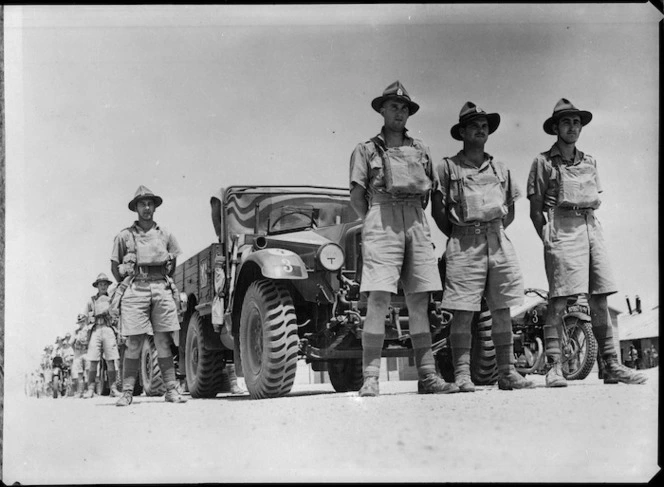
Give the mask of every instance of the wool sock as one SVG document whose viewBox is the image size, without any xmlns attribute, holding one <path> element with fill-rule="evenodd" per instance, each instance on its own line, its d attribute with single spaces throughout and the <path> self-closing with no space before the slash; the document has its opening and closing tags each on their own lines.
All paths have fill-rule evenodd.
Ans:
<svg viewBox="0 0 664 487">
<path fill-rule="evenodd" d="M 415 357 L 415 364 L 417 368 L 419 378 L 423 378 L 429 374 L 436 372 L 434 356 L 432 350 L 432 342 L 430 333 L 420 333 L 416 334 L 411 334 L 411 340 Z"/>
<path fill-rule="evenodd" d="M 384 340 L 384 333 L 378 334 L 363 332 L 362 337 L 363 355 L 362 353 L 363 369 L 363 374 L 364 378 L 371 377 L 379 378 L 380 374 L 381 353 Z"/>
</svg>

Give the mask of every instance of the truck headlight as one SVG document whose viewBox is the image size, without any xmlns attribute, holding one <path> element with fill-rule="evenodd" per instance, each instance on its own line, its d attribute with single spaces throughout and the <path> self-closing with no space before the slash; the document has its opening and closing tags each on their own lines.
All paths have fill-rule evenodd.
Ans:
<svg viewBox="0 0 664 487">
<path fill-rule="evenodd" d="M 321 266 L 328 271 L 337 271 L 344 265 L 344 253 L 342 249 L 338 244 L 330 243 L 319 248 L 317 255 L 317 259 Z"/>
</svg>

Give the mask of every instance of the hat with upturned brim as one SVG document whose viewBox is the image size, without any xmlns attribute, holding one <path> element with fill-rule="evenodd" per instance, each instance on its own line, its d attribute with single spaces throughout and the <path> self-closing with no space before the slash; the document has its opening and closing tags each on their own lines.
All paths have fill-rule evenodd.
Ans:
<svg viewBox="0 0 664 487">
<path fill-rule="evenodd" d="M 92 284 L 93 287 L 98 287 L 99 282 L 108 282 L 110 286 L 113 282 L 108 278 L 106 274 L 102 273 L 100 273 Z"/>
<path fill-rule="evenodd" d="M 136 211 L 136 205 L 139 200 L 144 199 L 152 199 L 155 204 L 155 208 L 160 206 L 164 200 L 161 197 L 156 195 L 149 189 L 146 186 L 140 185 L 136 191 L 134 198 L 129 202 L 128 206 L 131 211 Z"/>
<path fill-rule="evenodd" d="M 582 126 L 587 125 L 592 119 L 592 113 L 588 111 L 580 110 L 573 105 L 570 101 L 562 97 L 555 105 L 552 116 L 547 119 L 543 124 L 543 128 L 546 133 L 550 135 L 558 135 L 553 131 L 553 127 L 563 115 L 572 114 L 579 115 Z"/>
<path fill-rule="evenodd" d="M 486 118 L 489 126 L 489 134 L 493 133 L 498 127 L 500 123 L 500 115 L 496 113 L 487 113 L 481 108 L 472 102 L 467 101 L 463 106 L 459 114 L 459 122 L 451 128 L 451 134 L 454 139 L 459 141 L 463 140 L 460 134 L 460 128 L 466 125 L 473 120 L 477 118 L 484 117 Z"/>
<path fill-rule="evenodd" d="M 404 86 L 397 80 L 388 86 L 384 91 L 382 95 L 372 100 L 371 105 L 374 110 L 379 113 L 385 101 L 392 99 L 396 99 L 405 102 L 409 108 L 409 115 L 414 115 L 420 108 L 418 104 L 412 101 Z"/>
</svg>

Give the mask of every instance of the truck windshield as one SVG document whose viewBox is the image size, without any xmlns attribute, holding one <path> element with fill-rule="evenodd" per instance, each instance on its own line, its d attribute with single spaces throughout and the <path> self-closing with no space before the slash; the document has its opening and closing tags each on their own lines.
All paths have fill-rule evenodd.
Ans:
<svg viewBox="0 0 664 487">
<path fill-rule="evenodd" d="M 272 234 L 305 230 L 352 222 L 359 218 L 350 205 L 349 195 L 310 193 L 301 190 L 296 192 L 280 191 L 276 188 L 269 188 L 265 191 L 260 188 L 238 188 L 229 193 L 224 210 L 227 232 L 232 235 L 241 234 Z"/>
</svg>

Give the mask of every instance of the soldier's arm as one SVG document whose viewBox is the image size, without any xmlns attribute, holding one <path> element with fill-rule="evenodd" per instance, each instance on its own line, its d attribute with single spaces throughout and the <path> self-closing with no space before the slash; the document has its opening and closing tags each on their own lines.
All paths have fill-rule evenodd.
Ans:
<svg viewBox="0 0 664 487">
<path fill-rule="evenodd" d="M 366 199 L 366 191 L 363 187 L 358 184 L 354 184 L 350 194 L 351 198 L 351 206 L 359 216 L 363 219 L 368 211 L 368 203 Z"/>
<path fill-rule="evenodd" d="M 543 228 L 546 222 L 546 218 L 544 212 L 544 199 L 541 195 L 535 194 L 530 196 L 530 218 L 534 226 L 537 233 L 541 239 L 543 238 L 542 231 L 543 233 Z"/>
<path fill-rule="evenodd" d="M 515 215 L 515 207 L 514 203 L 513 203 L 508 206 L 508 212 L 505 216 L 503 220 L 504 229 L 505 228 L 506 228 L 514 221 Z"/>
<path fill-rule="evenodd" d="M 443 199 L 443 195 L 438 191 L 433 191 L 431 197 L 432 208 L 431 212 L 432 216 L 438 227 L 447 237 L 450 237 L 452 229 L 452 224 L 448 216 Z"/>
<path fill-rule="evenodd" d="M 173 257 L 171 261 L 171 265 L 168 274 L 171 277 L 173 277 L 177 264 L 177 258 L 175 257 Z"/>
<path fill-rule="evenodd" d="M 111 271 L 114 277 L 118 283 L 122 281 L 122 277 L 119 271 L 119 263 L 115 261 L 111 261 Z"/>
</svg>

